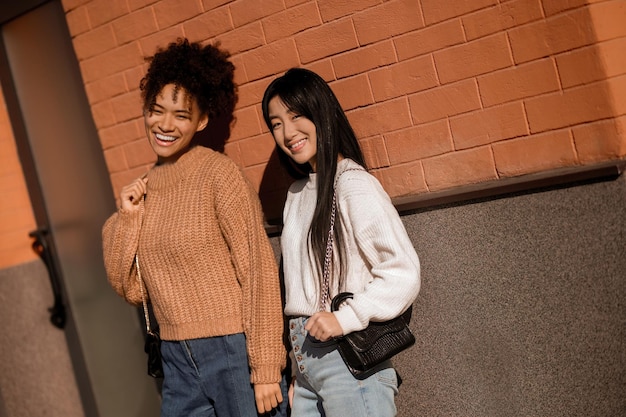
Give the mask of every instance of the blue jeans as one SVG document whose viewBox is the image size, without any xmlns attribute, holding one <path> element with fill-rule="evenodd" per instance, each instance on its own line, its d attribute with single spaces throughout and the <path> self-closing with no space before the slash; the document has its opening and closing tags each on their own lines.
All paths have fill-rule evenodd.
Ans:
<svg viewBox="0 0 626 417">
<path fill-rule="evenodd" d="M 289 321 L 290 340 L 295 358 L 296 377 L 292 413 L 293 417 L 394 417 L 397 412 L 394 399 L 398 392 L 396 372 L 389 361 L 380 365 L 375 373 L 364 379 L 357 379 L 352 376 L 339 354 L 333 341 L 321 343 L 310 337 L 304 328 L 307 318 L 294 318 Z"/>
<path fill-rule="evenodd" d="M 163 360 L 164 376 L 162 391 L 161 417 L 258 417 L 253 388 L 251 383 L 245 336 L 240 333 L 225 336 L 179 341 L 163 341 L 161 347 Z M 287 407 L 286 384 L 282 383 L 285 400 L 278 411 L 274 410 L 270 416 L 287 416 Z"/>
</svg>

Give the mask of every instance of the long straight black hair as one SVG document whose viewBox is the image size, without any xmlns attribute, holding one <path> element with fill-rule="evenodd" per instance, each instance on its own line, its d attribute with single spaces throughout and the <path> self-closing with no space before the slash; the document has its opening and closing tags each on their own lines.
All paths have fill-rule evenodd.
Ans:
<svg viewBox="0 0 626 417">
<path fill-rule="evenodd" d="M 334 188 L 334 180 L 337 170 L 338 159 L 342 156 L 351 159 L 366 169 L 363 154 L 355 134 L 335 95 L 327 83 L 318 75 L 312 71 L 300 68 L 292 68 L 282 76 L 276 79 L 267 87 L 262 102 L 263 115 L 268 128 L 272 131 L 268 107 L 271 99 L 278 97 L 291 112 L 307 118 L 315 125 L 317 140 L 316 169 L 318 198 L 309 232 L 309 239 L 316 263 L 318 277 L 322 277 L 323 265 L 329 229 Z M 301 177 L 306 176 L 312 169 L 309 164 L 298 165 L 277 146 L 283 164 L 291 174 L 299 172 Z M 342 238 L 343 232 L 339 220 L 335 224 L 334 240 L 339 257 L 340 273 L 344 268 L 345 251 Z"/>
</svg>

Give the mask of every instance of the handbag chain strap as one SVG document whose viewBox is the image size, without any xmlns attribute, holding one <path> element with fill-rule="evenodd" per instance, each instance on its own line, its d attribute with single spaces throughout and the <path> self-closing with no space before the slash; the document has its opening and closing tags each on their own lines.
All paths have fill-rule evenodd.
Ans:
<svg viewBox="0 0 626 417">
<path fill-rule="evenodd" d="M 334 228 L 336 208 L 336 190 L 333 194 L 333 198 L 330 219 L 330 226 L 328 234 L 323 267 L 322 287 L 321 290 L 319 311 L 325 311 L 326 307 L 330 301 L 330 269 L 332 257 L 334 238 Z"/>
<path fill-rule="evenodd" d="M 331 300 L 330 293 L 330 272 L 332 260 L 334 237 L 334 230 L 337 204 L 336 197 L 337 199 L 336 185 L 341 175 L 347 171 L 357 171 L 364 170 L 361 168 L 348 168 L 340 173 L 335 180 L 333 197 L 330 218 L 330 225 L 328 234 L 323 267 L 322 285 L 321 289 L 319 311 L 325 311 Z"/>
<path fill-rule="evenodd" d="M 142 278 L 138 259 L 138 255 L 136 253 L 135 258 L 135 264 L 137 272 L 137 275 L 140 287 L 141 294 L 145 320 L 147 333 L 151 333 L 149 313 L 147 305 L 147 301 L 144 290 L 144 286 Z"/>
</svg>

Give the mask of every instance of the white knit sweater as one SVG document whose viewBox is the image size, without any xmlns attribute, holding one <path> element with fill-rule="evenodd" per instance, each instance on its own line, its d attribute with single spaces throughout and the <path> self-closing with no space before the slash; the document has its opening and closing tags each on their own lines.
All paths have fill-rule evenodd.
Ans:
<svg viewBox="0 0 626 417">
<path fill-rule="evenodd" d="M 420 288 L 420 267 L 418 257 L 398 214 L 389 197 L 375 177 L 368 173 L 352 160 L 344 159 L 338 163 L 336 188 L 337 196 L 337 221 L 341 222 L 344 232 L 344 244 L 347 259 L 342 288 L 331 287 L 331 297 L 341 291 L 351 291 L 356 295 L 335 314 L 345 334 L 366 328 L 370 321 L 384 321 L 399 315 L 411 305 L 416 298 Z M 281 239 L 286 295 L 285 314 L 289 316 L 310 316 L 319 310 L 320 285 L 309 248 L 308 232 L 317 200 L 316 174 L 312 173 L 308 178 L 296 182 L 290 187 L 283 214 L 284 226 Z"/>
</svg>

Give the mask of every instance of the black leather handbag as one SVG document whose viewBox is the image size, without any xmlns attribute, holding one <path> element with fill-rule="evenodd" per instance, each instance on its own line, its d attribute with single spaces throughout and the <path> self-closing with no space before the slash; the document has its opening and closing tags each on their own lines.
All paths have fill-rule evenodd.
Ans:
<svg viewBox="0 0 626 417">
<path fill-rule="evenodd" d="M 372 322 L 363 330 L 350 333 L 337 339 L 338 351 L 352 374 L 357 378 L 366 376 L 370 370 L 415 344 L 415 338 L 408 326 L 412 312 L 412 305 L 403 314 L 391 320 L 383 322 Z M 352 298 L 353 294 L 348 292 L 344 292 L 333 297 L 331 305 L 331 311 L 336 311 L 341 303 L 347 299 Z"/>
<path fill-rule="evenodd" d="M 149 375 L 155 378 L 163 378 L 163 371 L 161 353 L 160 347 L 161 345 L 161 340 L 158 331 L 152 330 L 148 332 L 147 331 L 144 349 L 148 355 L 147 370 Z"/>
<path fill-rule="evenodd" d="M 144 315 L 146 326 L 146 333 L 144 349 L 148 356 L 147 367 L 147 374 L 155 378 L 164 378 L 161 353 L 161 341 L 158 328 L 152 329 L 150 323 L 150 319 L 144 287 L 139 265 L 138 257 L 136 254 L 135 259 L 135 264 L 141 292 Z"/>
</svg>

